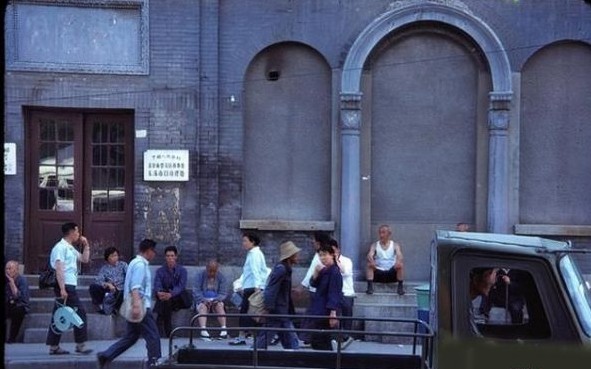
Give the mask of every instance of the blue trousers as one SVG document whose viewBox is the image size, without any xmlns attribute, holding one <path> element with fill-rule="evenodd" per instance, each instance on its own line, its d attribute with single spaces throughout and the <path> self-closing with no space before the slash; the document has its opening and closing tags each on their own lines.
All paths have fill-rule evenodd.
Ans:
<svg viewBox="0 0 591 369">
<path fill-rule="evenodd" d="M 258 332 L 255 343 L 257 348 L 266 349 L 272 340 L 275 334 L 279 336 L 283 349 L 298 349 L 299 345 L 298 335 L 293 331 L 284 331 L 278 332 L 270 329 Z M 265 327 L 270 328 L 289 328 L 294 329 L 294 326 L 290 319 L 284 318 L 278 318 L 276 319 L 268 318 Z"/>
<path fill-rule="evenodd" d="M 97 354 L 100 357 L 105 358 L 108 362 L 112 361 L 137 342 L 141 335 L 146 342 L 146 346 L 148 354 L 148 363 L 151 364 L 155 363 L 161 356 L 161 346 L 159 332 L 153 315 L 150 309 L 148 309 L 145 318 L 139 323 L 134 323 L 126 322 L 127 325 L 125 333 L 122 338 L 117 341 L 106 350 Z"/>
</svg>

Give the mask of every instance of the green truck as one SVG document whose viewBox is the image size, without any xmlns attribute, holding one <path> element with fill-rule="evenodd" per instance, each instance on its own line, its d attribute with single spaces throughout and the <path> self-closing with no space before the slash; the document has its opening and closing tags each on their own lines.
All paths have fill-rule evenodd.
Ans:
<svg viewBox="0 0 591 369">
<path fill-rule="evenodd" d="M 178 327 L 171 338 L 169 358 L 159 366 L 166 369 L 190 368 L 373 368 L 408 369 L 431 368 L 558 369 L 591 368 L 591 287 L 582 274 L 580 266 L 588 264 L 591 250 L 573 248 L 570 243 L 538 238 L 498 234 L 438 231 L 432 241 L 431 262 L 432 268 L 426 319 L 398 319 L 394 317 L 381 317 L 369 318 L 389 323 L 408 324 L 411 328 L 398 331 L 366 332 L 352 331 L 348 333 L 378 334 L 399 337 L 409 345 L 390 345 L 355 342 L 346 349 L 339 344 L 335 351 L 316 351 L 308 349 L 289 351 L 279 349 L 259 350 L 249 348 L 234 350 L 222 345 L 203 345 L 193 339 L 194 327 Z M 189 343 L 182 344 L 182 334 L 189 335 Z"/>
</svg>

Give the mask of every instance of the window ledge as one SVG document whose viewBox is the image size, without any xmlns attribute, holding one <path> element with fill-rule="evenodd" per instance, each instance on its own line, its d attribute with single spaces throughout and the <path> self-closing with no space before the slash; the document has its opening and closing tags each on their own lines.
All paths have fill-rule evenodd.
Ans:
<svg viewBox="0 0 591 369">
<path fill-rule="evenodd" d="M 245 219 L 240 221 L 240 229 L 252 229 L 264 231 L 334 231 L 335 227 L 335 221 L 304 221 L 282 220 L 255 220 Z"/>
<path fill-rule="evenodd" d="M 514 227 L 515 234 L 520 235 L 550 236 L 565 236 L 576 237 L 574 236 L 582 237 L 591 236 L 591 225 L 556 225 L 534 224 L 516 224 Z"/>
</svg>

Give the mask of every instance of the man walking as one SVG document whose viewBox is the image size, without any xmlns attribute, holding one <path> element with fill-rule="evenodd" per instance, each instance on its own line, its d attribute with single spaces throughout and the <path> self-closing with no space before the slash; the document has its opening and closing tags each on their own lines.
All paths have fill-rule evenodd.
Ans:
<svg viewBox="0 0 591 369">
<path fill-rule="evenodd" d="M 292 268 L 298 261 L 298 254 L 300 250 L 293 242 L 288 241 L 280 244 L 280 262 L 275 265 L 268 279 L 268 282 L 264 291 L 264 305 L 269 314 L 286 315 L 295 315 L 295 311 L 293 301 L 291 296 L 292 284 Z M 297 349 L 299 344 L 298 337 L 294 331 L 278 331 L 277 333 L 284 349 Z M 292 320 L 286 317 L 269 317 L 266 322 L 265 326 L 269 328 L 294 328 Z M 276 332 L 271 329 L 268 331 L 259 331 L 255 343 L 257 348 L 264 349 L 270 344 Z"/>
<path fill-rule="evenodd" d="M 151 310 L 152 281 L 149 263 L 156 254 L 155 248 L 157 243 L 149 239 L 144 239 L 139 246 L 139 254 L 130 262 L 125 279 L 124 290 L 124 294 L 125 298 L 132 298 L 132 318 L 138 318 L 141 316 L 142 304 L 146 307 L 146 314 L 142 321 L 138 323 L 134 323 L 127 321 L 126 331 L 123 337 L 112 345 L 106 350 L 97 354 L 98 365 L 100 369 L 120 355 L 129 348 L 139 339 L 140 335 L 145 339 L 148 353 L 148 365 L 155 364 L 157 360 L 161 357 L 161 350 L 160 339 L 157 326 Z"/>
<path fill-rule="evenodd" d="M 72 222 L 62 224 L 62 230 L 63 238 L 53 247 L 50 257 L 50 266 L 56 270 L 57 285 L 54 290 L 57 299 L 53 312 L 57 310 L 60 305 L 66 305 L 75 310 L 84 323 L 79 327 L 74 326 L 74 337 L 76 344 L 75 353 L 88 354 L 93 351 L 85 347 L 85 343 L 87 340 L 87 322 L 86 313 L 77 294 L 76 288 L 78 283 L 78 267 L 77 262 L 88 263 L 90 258 L 90 248 L 88 240 L 81 235 L 77 224 Z M 52 320 L 47 334 L 46 343 L 49 347 L 49 355 L 61 355 L 70 353 L 60 347 L 61 332 L 56 331 L 54 327 L 53 314 L 52 315 Z M 79 252 L 74 245 L 79 243 L 83 248 L 83 253 Z"/>
</svg>

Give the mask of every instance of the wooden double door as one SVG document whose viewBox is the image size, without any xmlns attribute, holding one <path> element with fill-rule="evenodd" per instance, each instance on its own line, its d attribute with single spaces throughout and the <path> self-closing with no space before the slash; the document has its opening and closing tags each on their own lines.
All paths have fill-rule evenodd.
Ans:
<svg viewBox="0 0 591 369">
<path fill-rule="evenodd" d="M 117 247 L 126 260 L 133 252 L 133 173 L 134 166 L 133 113 L 129 111 L 96 111 L 34 110 L 26 111 L 27 146 L 26 161 L 27 220 L 25 224 L 25 263 L 27 272 L 36 272 L 46 265 L 51 248 L 61 237 L 61 225 L 66 222 L 76 222 L 91 244 L 91 264 L 83 267 L 82 272 L 95 272 L 102 266 L 104 250 L 111 245 Z"/>
</svg>

